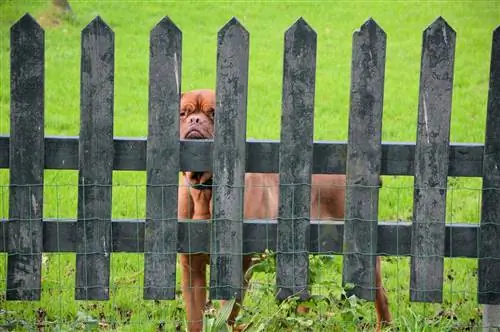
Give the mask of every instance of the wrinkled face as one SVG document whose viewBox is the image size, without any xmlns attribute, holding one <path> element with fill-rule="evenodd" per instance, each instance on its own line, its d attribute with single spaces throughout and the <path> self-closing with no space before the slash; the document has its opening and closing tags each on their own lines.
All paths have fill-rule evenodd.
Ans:
<svg viewBox="0 0 500 332">
<path fill-rule="evenodd" d="M 215 93 L 211 90 L 206 89 L 202 90 L 195 90 L 183 93 L 181 97 L 180 108 L 180 139 L 209 139 L 213 138 L 214 131 Z M 185 172 L 186 179 L 190 182 L 191 185 L 204 183 L 212 177 L 212 172 Z M 207 195 L 207 200 L 211 199 Z"/>
<path fill-rule="evenodd" d="M 180 113 L 180 138 L 185 139 L 206 139 L 213 138 L 214 129 L 215 93 L 211 90 L 193 90 L 195 91 L 184 92 L 181 98 Z"/>
</svg>

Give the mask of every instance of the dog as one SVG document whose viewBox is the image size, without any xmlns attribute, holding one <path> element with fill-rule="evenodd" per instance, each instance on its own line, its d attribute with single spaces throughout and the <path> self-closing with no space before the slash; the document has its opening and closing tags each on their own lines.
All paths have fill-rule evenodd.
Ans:
<svg viewBox="0 0 500 332">
<path fill-rule="evenodd" d="M 188 327 L 189 332 L 197 332 L 202 330 L 203 314 L 206 304 L 206 269 L 209 262 L 209 254 L 180 254 L 180 260 L 182 277 L 181 281 L 182 293 L 185 302 Z M 214 134 L 215 102 L 215 94 L 213 90 L 207 89 L 188 91 L 181 94 L 180 111 L 180 139 L 212 139 Z M 267 173 L 245 173 L 244 219 L 276 219 L 278 213 L 279 191 L 279 175 Z M 311 219 L 342 220 L 344 216 L 345 191 L 346 179 L 345 175 L 331 175 L 313 174 L 312 179 L 311 204 Z M 179 198 L 178 215 L 179 219 L 207 220 L 211 218 L 212 212 L 212 191 L 210 187 L 205 185 L 211 183 L 212 173 L 208 172 L 183 172 L 182 176 L 184 184 L 179 186 Z M 376 297 L 375 304 L 377 315 L 377 331 L 383 323 L 391 323 L 391 318 L 386 294 L 382 285 L 380 256 L 376 259 Z M 240 305 L 236 304 L 228 319 L 228 325 L 233 326 L 239 310 Z M 251 255 L 243 256 L 243 275 L 251 266 Z M 244 280 L 244 289 L 248 284 L 249 280 Z"/>
</svg>

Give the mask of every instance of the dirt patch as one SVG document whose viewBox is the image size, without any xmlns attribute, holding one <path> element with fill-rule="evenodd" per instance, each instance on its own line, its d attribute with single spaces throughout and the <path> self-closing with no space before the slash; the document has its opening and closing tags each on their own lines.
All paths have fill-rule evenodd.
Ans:
<svg viewBox="0 0 500 332">
<path fill-rule="evenodd" d="M 48 11 L 47 11 L 38 16 L 37 22 L 38 22 L 42 28 L 53 28 L 59 26 L 61 22 L 60 18 L 57 17 Z"/>
<path fill-rule="evenodd" d="M 61 8 L 50 5 L 49 7 L 38 15 L 37 22 L 44 28 L 55 28 L 61 25 L 63 21 L 70 17 L 71 13 Z"/>
</svg>

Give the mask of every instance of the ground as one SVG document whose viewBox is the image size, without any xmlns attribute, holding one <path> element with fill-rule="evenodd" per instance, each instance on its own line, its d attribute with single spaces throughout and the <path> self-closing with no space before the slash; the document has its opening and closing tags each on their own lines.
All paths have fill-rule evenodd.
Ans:
<svg viewBox="0 0 500 332">
<path fill-rule="evenodd" d="M 346 140 L 349 103 L 349 90 L 352 32 L 371 16 L 387 32 L 387 46 L 383 125 L 383 141 L 414 142 L 416 134 L 419 70 L 423 30 L 440 15 L 456 30 L 457 38 L 451 129 L 451 142 L 483 143 L 485 125 L 492 32 L 500 22 L 499 1 L 448 1 L 314 2 L 298 1 L 248 2 L 70 1 L 74 16 L 63 16 L 50 8 L 50 1 L 21 1 L 3 0 L 0 7 L 0 134 L 9 134 L 9 28 L 25 12 L 31 13 L 45 29 L 46 52 L 45 131 L 47 135 L 78 136 L 79 130 L 80 31 L 95 15 L 100 15 L 115 33 L 116 52 L 115 83 L 115 136 L 146 137 L 147 129 L 149 31 L 167 14 L 183 32 L 182 90 L 215 86 L 215 75 L 217 31 L 234 15 L 250 31 L 250 58 L 247 138 L 279 139 L 284 31 L 301 16 L 318 32 L 318 45 L 315 114 L 315 140 Z M 51 254 L 44 256 L 42 302 L 7 302 L 0 297 L 0 325 L 18 325 L 20 329 L 35 328 L 37 316 L 45 316 L 45 321 L 66 330 L 87 325 L 121 330 L 162 329 L 170 330 L 183 325 L 182 298 L 172 302 L 142 301 L 143 260 L 140 254 L 112 254 L 111 275 L 112 296 L 109 302 L 75 302 L 73 298 L 75 256 L 70 254 Z M 480 307 L 477 303 L 476 259 L 445 259 L 445 293 L 443 305 L 409 303 L 409 258 L 389 257 L 383 261 L 384 277 L 396 325 L 406 330 L 420 330 L 428 322 L 430 329 L 462 328 L 473 327 L 480 323 Z M 354 329 L 374 320 L 373 304 L 340 300 L 342 291 L 340 287 L 342 258 L 338 256 L 332 260 L 315 258 L 310 262 L 316 269 L 314 293 L 334 300 L 315 299 L 311 315 L 304 318 L 286 318 L 288 305 L 277 306 L 272 300 L 274 285 L 273 266 L 260 266 L 269 273 L 258 272 L 240 321 L 265 330 L 277 329 L 278 324 L 296 327 L 323 323 L 327 329 Z M 75 218 L 77 199 L 77 172 L 47 170 L 44 206 L 44 216 L 48 218 Z M 114 172 L 113 218 L 143 218 L 145 207 L 145 172 Z M 479 219 L 481 179 L 449 178 L 447 223 L 477 223 Z M 384 177 L 384 186 L 381 192 L 379 220 L 406 221 L 412 219 L 412 177 Z M 0 170 L 0 218 L 8 218 L 8 170 Z M 0 258 L 0 290 L 5 291 L 6 257 L 2 254 Z"/>
</svg>

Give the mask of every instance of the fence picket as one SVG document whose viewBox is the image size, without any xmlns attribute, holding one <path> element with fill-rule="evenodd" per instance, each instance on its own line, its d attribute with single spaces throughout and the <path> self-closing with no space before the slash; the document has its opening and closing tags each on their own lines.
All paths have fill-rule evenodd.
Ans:
<svg viewBox="0 0 500 332">
<path fill-rule="evenodd" d="M 382 154 L 381 143 L 386 41 L 385 33 L 374 20 L 369 18 L 353 36 L 353 52 L 351 74 L 351 95 L 346 170 L 346 178 L 347 182 L 344 239 L 343 284 L 351 283 L 355 286 L 349 293 L 368 300 L 375 300 L 375 267 L 376 261 L 379 179 L 381 168 L 381 158 Z"/>
<path fill-rule="evenodd" d="M 243 238 L 243 205 L 245 173 L 247 96 L 248 78 L 249 44 L 249 33 L 234 17 L 218 32 L 215 128 L 213 158 L 213 211 L 210 264 L 210 299 L 228 299 L 232 298 L 241 299 L 243 280 L 242 270 Z"/>
<path fill-rule="evenodd" d="M 310 222 L 311 181 L 313 152 L 313 130 L 316 59 L 317 34 L 301 17 L 285 33 L 281 127 L 280 155 L 279 159 L 280 187 L 278 215 L 277 263 L 277 300 L 282 300 L 292 295 L 297 295 L 301 299 L 308 299 L 309 262 L 308 258 Z"/>
<path fill-rule="evenodd" d="M 10 175 L 9 218 L 7 231 L 8 247 L 7 278 L 7 289 L 6 296 L 8 300 L 40 300 L 41 290 L 41 265 L 43 230 L 42 220 L 43 216 L 44 137 L 44 31 L 30 15 L 26 14 L 11 27 L 11 108 L 10 153 L 9 163 Z"/>
<path fill-rule="evenodd" d="M 176 272 L 178 191 L 179 148 L 179 101 L 181 86 L 182 33 L 169 18 L 165 18 L 151 31 L 150 47 L 149 120 L 147 148 L 147 198 L 145 234 L 144 297 L 148 299 L 156 299 L 171 300 L 175 299 Z"/>
<path fill-rule="evenodd" d="M 478 262 L 478 303 L 483 304 L 500 304 L 500 186 L 500 26 L 493 33 L 491 57 L 489 89 L 487 112 L 483 167 L 482 202 Z"/>
<path fill-rule="evenodd" d="M 420 302 L 442 302 L 445 227 L 450 125 L 452 94 L 455 40 L 455 32 L 441 16 L 424 31 L 421 65 L 417 137 L 415 156 L 414 205 L 412 231 L 412 246 L 410 294 L 411 301 Z"/>
<path fill-rule="evenodd" d="M 113 120 L 114 86 L 114 33 L 99 16 L 82 29 L 81 39 L 81 114 L 79 152 L 78 203 L 77 224 L 76 284 L 75 296 L 76 300 L 109 300 L 110 255 L 111 251 L 111 218 L 113 154 Z"/>
</svg>

